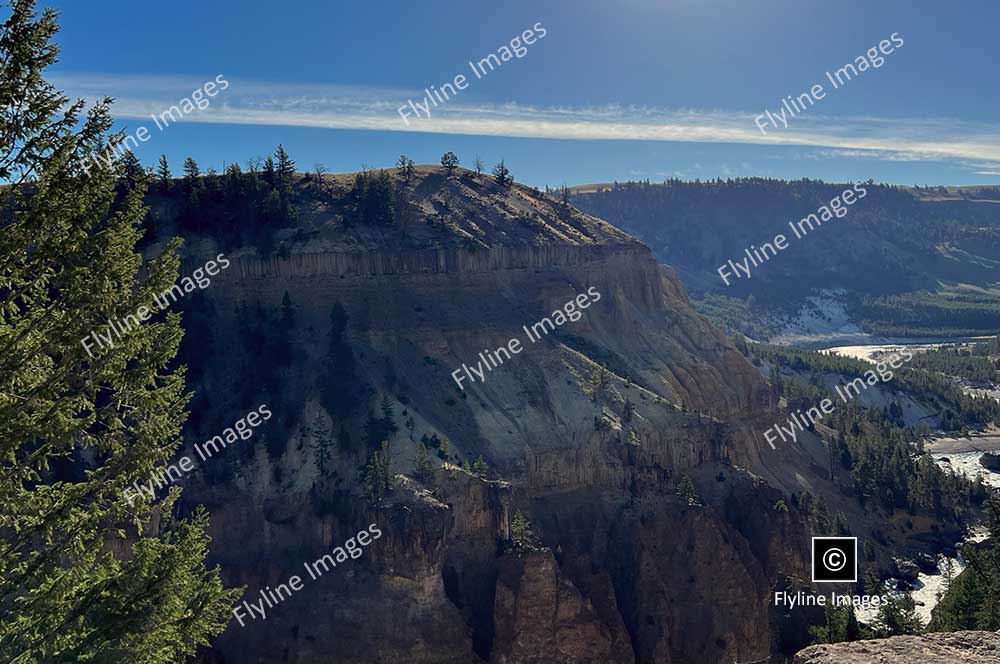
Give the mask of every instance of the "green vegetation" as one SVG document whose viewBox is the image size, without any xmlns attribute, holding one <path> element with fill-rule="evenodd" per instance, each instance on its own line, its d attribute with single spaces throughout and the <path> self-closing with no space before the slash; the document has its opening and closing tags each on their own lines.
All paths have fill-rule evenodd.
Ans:
<svg viewBox="0 0 1000 664">
<path fill-rule="evenodd" d="M 417 442 L 413 466 L 414 476 L 421 482 L 426 485 L 433 485 L 435 473 L 435 465 L 431 458 L 430 453 L 426 446 L 422 443 Z"/>
<path fill-rule="evenodd" d="M 946 593 L 935 610 L 929 628 L 932 631 L 983 630 L 997 631 L 1000 627 L 1000 499 L 993 497 L 988 503 L 990 537 L 985 543 L 965 545 L 962 552 L 969 563 L 968 567 L 950 583 Z"/>
<path fill-rule="evenodd" d="M 840 469 L 849 473 L 856 498 L 863 504 L 876 503 L 888 510 L 899 509 L 930 514 L 942 519 L 957 520 L 978 507 L 987 496 L 987 489 L 980 483 L 973 483 L 956 474 L 943 472 L 929 457 L 920 454 L 920 431 L 902 424 L 901 409 L 895 402 L 885 409 L 865 409 L 856 399 L 845 403 L 828 387 L 830 374 L 838 374 L 841 380 L 849 380 L 873 369 L 871 364 L 853 358 L 774 346 L 753 345 L 754 354 L 775 366 L 771 381 L 778 393 L 786 399 L 790 410 L 806 410 L 828 397 L 836 405 L 834 411 L 818 420 L 835 433 L 827 442 L 831 475 Z M 995 420 L 1000 413 L 995 402 L 967 397 L 943 377 L 923 370 L 904 368 L 896 370 L 892 380 L 881 383 L 879 388 L 943 403 L 945 426 L 954 426 L 959 422 L 983 423 Z"/>
<path fill-rule="evenodd" d="M 606 364 L 602 363 L 599 367 L 594 368 L 587 383 L 587 388 L 592 400 L 596 403 L 604 393 L 610 383 L 610 374 Z"/>
<path fill-rule="evenodd" d="M 396 478 L 392 468 L 393 456 L 391 446 L 388 441 L 382 441 L 380 448 L 370 454 L 362 476 L 362 484 L 365 496 L 370 502 L 377 504 L 381 502 L 385 496 L 396 487 Z"/>
<path fill-rule="evenodd" d="M 180 195 L 182 205 L 177 219 L 182 230 L 198 233 L 210 232 L 229 248 L 253 243 L 264 253 L 272 252 L 271 235 L 275 229 L 288 226 L 296 220 L 297 213 L 293 204 L 294 163 L 279 144 L 274 156 L 266 159 L 263 166 L 253 161 L 245 172 L 238 164 L 229 164 L 221 176 L 214 173 L 203 174 L 195 160 L 189 156 L 184 162 L 184 177 L 179 181 L 171 181 L 169 164 L 165 156 L 161 156 L 157 169 L 157 196 L 150 196 L 150 202 L 155 205 L 161 201 L 159 197 Z M 148 222 L 154 233 L 159 230 L 154 216 Z"/>
<path fill-rule="evenodd" d="M 425 433 L 421 437 L 421 443 L 430 449 L 436 449 L 438 457 L 444 461 L 448 461 L 450 449 L 450 444 L 447 438 L 441 438 L 435 433 L 429 435 Z"/>
<path fill-rule="evenodd" d="M 779 332 L 779 326 L 775 320 L 755 304 L 755 300 L 751 294 L 744 300 L 721 294 L 708 292 L 699 297 L 691 296 L 691 302 L 695 309 L 716 325 L 728 333 L 738 333 L 759 341 L 766 341 Z"/>
<path fill-rule="evenodd" d="M 471 467 L 471 472 L 482 479 L 488 479 L 489 473 L 489 468 L 483 456 L 481 454 Z"/>
<path fill-rule="evenodd" d="M 536 548 L 541 546 L 541 542 L 535 533 L 529 520 L 523 514 L 520 510 L 516 510 L 511 522 L 511 538 L 516 545 L 529 548 Z"/>
<path fill-rule="evenodd" d="M 689 506 L 696 506 L 702 504 L 699 496 L 692 480 L 688 475 L 684 475 L 678 483 L 676 490 L 676 494 L 684 498 Z"/>
<path fill-rule="evenodd" d="M 509 187 L 513 184 L 514 179 L 509 170 L 505 165 L 505 163 L 502 159 L 498 164 L 496 164 L 493 170 L 493 174 L 496 181 L 501 187 Z"/>
<path fill-rule="evenodd" d="M 446 172 L 449 177 L 453 175 L 455 169 L 458 167 L 459 161 L 458 157 L 452 152 L 448 151 L 441 157 L 441 164 L 444 169 L 445 167 Z"/>
<path fill-rule="evenodd" d="M 994 343 L 977 343 L 972 348 L 952 347 L 944 347 L 917 354 L 908 364 L 909 367 L 925 369 L 945 375 L 964 379 L 973 383 L 985 385 L 1000 385 L 1000 354 L 989 351 L 989 347 Z"/>
<path fill-rule="evenodd" d="M 177 279 L 179 261 L 176 241 L 146 266 L 135 248 L 141 236 L 145 179 L 120 158 L 107 167 L 90 160 L 96 154 L 112 155 L 106 134 L 112 124 L 107 99 L 83 116 L 84 102 L 72 102 L 44 81 L 45 70 L 57 60 L 55 12 L 36 13 L 33 0 L 14 0 L 0 27 L 0 136 L 6 137 L 0 156 L 0 178 L 15 184 L 0 190 L 0 349 L 0 617 L 0 661 L 22 664 L 57 662 L 126 662 L 164 664 L 184 661 L 223 630 L 240 591 L 224 590 L 217 569 L 206 569 L 208 516 L 201 508 L 184 520 L 173 511 L 179 488 L 154 503 L 145 496 L 134 496 L 131 505 L 123 492 L 134 482 L 143 483 L 175 453 L 188 402 L 184 370 L 170 368 L 183 332 L 176 311 L 139 324 L 111 347 L 86 353 L 80 339 L 145 305 Z"/>
<path fill-rule="evenodd" d="M 397 172 L 404 184 L 408 184 L 411 182 L 415 169 L 415 165 L 412 159 L 409 158 L 405 155 L 401 155 L 396 164 Z"/>
<path fill-rule="evenodd" d="M 809 628 L 809 633 L 814 644 L 835 643 L 860 640 L 864 637 L 862 629 L 857 620 L 853 607 L 849 606 L 844 607 L 834 606 L 827 604 L 824 610 L 824 623 L 820 625 L 815 625 Z"/>
<path fill-rule="evenodd" d="M 363 170 L 356 175 L 355 180 L 350 196 L 353 213 L 352 218 L 353 223 L 368 225 L 392 225 L 396 219 L 396 205 L 394 185 L 391 177 L 387 170 L 381 170 L 376 173 L 367 170 Z"/>
<path fill-rule="evenodd" d="M 806 179 L 789 181 L 764 178 L 739 178 L 704 181 L 617 182 L 572 195 L 572 202 L 582 210 L 606 220 L 644 241 L 661 261 L 677 269 L 692 292 L 723 294 L 719 299 L 707 294 L 698 295 L 700 310 L 727 328 L 766 341 L 767 317 L 759 312 L 770 311 L 779 316 L 821 289 L 842 289 L 858 297 L 848 305 L 853 317 L 869 332 L 895 336 L 958 336 L 992 334 L 1000 327 L 1000 298 L 984 289 L 996 281 L 993 264 L 1000 259 L 1000 218 L 996 214 L 996 204 L 968 196 L 966 192 L 944 199 L 941 194 L 868 182 L 860 184 L 866 192 L 841 220 L 821 225 L 799 239 L 790 234 L 788 224 L 802 219 L 851 186 Z M 739 260 L 747 248 L 779 233 L 786 234 L 792 249 L 756 268 L 751 279 L 731 279 L 727 287 L 716 270 L 730 259 Z M 726 299 L 746 297 L 752 293 L 759 301 L 747 317 L 739 316 L 740 306 Z M 941 283 L 974 285 L 980 289 L 964 287 L 935 292 Z M 983 198 L 997 199 L 997 188 L 984 190 Z"/>
<path fill-rule="evenodd" d="M 932 292 L 924 291 L 916 291 L 899 294 L 865 297 L 852 308 L 852 314 L 861 321 L 861 326 L 868 332 L 889 336 L 913 337 L 932 336 L 958 337 L 994 334 L 1000 327 L 1000 297 L 994 293 L 959 291 Z"/>
<path fill-rule="evenodd" d="M 893 636 L 922 634 L 926 629 L 916 611 L 914 600 L 908 595 L 896 596 L 888 593 L 883 583 L 870 577 L 866 583 L 866 590 L 868 594 L 886 597 L 887 601 L 879 605 L 877 614 L 871 624 L 861 625 L 858 621 L 853 606 L 832 606 L 828 603 L 824 610 L 824 622 L 808 628 L 813 644 L 848 642 L 861 640 L 887 638 Z"/>
</svg>

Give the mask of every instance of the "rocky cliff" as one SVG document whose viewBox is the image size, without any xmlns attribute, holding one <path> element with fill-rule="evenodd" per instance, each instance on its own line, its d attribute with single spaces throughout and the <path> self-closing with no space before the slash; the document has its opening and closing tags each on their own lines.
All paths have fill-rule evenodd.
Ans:
<svg viewBox="0 0 1000 664">
<path fill-rule="evenodd" d="M 204 292 L 211 304 L 214 354 L 197 384 L 215 413 L 240 411 L 234 393 L 255 393 L 255 368 L 276 358 L 247 354 L 245 310 L 274 322 L 286 292 L 295 312 L 289 335 L 294 361 L 259 385 L 260 397 L 287 402 L 284 423 L 191 480 L 184 499 L 207 504 L 213 514 L 214 555 L 228 581 L 248 585 L 248 597 L 279 582 L 372 522 L 385 533 L 363 553 L 272 609 L 267 619 L 231 625 L 209 656 L 218 662 L 632 662 L 672 664 L 748 661 L 769 655 L 768 591 L 779 576 L 804 569 L 802 517 L 772 510 L 775 498 L 751 473 L 771 473 L 782 453 L 764 452 L 752 432 L 752 420 L 773 410 L 772 390 L 728 340 L 693 311 L 675 274 L 655 261 L 647 248 L 607 224 L 527 188 L 504 189 L 464 171 L 449 178 L 438 169 L 423 168 L 405 189 L 406 223 L 396 228 L 372 228 L 348 220 L 349 177 L 300 184 L 303 212 L 296 228 L 275 231 L 274 256 L 249 247 L 227 250 L 232 264 Z M 365 401 L 349 413 L 330 413 L 322 406 L 321 387 L 331 309 L 338 302 L 349 316 L 345 333 Z M 373 449 L 365 445 L 381 400 L 394 404 L 396 425 L 386 430 L 399 485 L 380 501 L 365 499 L 360 477 Z M 524 350 L 458 386 L 452 372 L 519 338 Z M 417 440 L 449 440 L 448 452 L 437 447 L 435 478 L 417 480 L 412 466 Z M 524 330 L 588 294 L 589 304 L 534 340 Z M 509 522 L 516 509 L 534 523 L 539 549 L 512 542 Z M 219 237 L 192 237 L 184 271 L 224 248 Z M 502 481 L 483 479 L 452 465 L 481 456 Z M 695 501 L 675 495 L 682 476 L 692 476 L 702 498 Z M 738 505 L 760 507 L 760 516 L 741 515 Z"/>
<path fill-rule="evenodd" d="M 793 664 L 991 664 L 1000 661 L 1000 633 L 977 631 L 930 634 L 923 636 L 901 636 L 880 640 L 809 647 L 796 655 Z"/>
</svg>

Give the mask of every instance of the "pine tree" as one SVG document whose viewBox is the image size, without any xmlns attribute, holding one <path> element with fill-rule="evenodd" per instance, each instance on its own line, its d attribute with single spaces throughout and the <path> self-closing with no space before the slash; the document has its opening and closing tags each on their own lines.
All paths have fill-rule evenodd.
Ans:
<svg viewBox="0 0 1000 664">
<path fill-rule="evenodd" d="M 286 197 L 290 196 L 292 187 L 294 180 L 295 166 L 294 161 L 290 158 L 281 144 L 279 144 L 275 152 L 275 165 L 276 185 L 281 195 Z"/>
<path fill-rule="evenodd" d="M 171 177 L 171 173 L 166 155 L 162 153 L 158 162 L 156 172 L 157 179 L 160 189 L 163 193 L 167 193 L 170 189 Z"/>
<path fill-rule="evenodd" d="M 508 187 L 512 185 L 514 180 L 510 173 L 509 169 L 505 166 L 505 162 L 502 160 L 493 168 L 493 174 L 496 181 L 501 187 Z"/>
<path fill-rule="evenodd" d="M 264 161 L 262 172 L 264 180 L 268 187 L 273 188 L 277 187 L 276 168 L 274 158 L 269 155 Z"/>
<path fill-rule="evenodd" d="M 541 545 L 539 539 L 535 533 L 530 522 L 518 508 L 515 512 L 511 520 L 510 531 L 512 540 L 519 545 L 531 548 L 536 548 Z"/>
<path fill-rule="evenodd" d="M 452 152 L 448 151 L 442 156 L 441 161 L 442 166 L 446 169 L 447 175 L 450 177 L 459 163 L 458 157 Z"/>
<path fill-rule="evenodd" d="M 414 475 L 418 480 L 427 485 L 433 485 L 435 469 L 435 465 L 431 458 L 429 451 L 423 443 L 417 442 L 414 460 Z"/>
<path fill-rule="evenodd" d="M 873 627 L 876 635 L 881 638 L 899 635 L 923 634 L 924 626 L 916 612 L 914 600 L 908 595 L 896 597 L 890 595 L 887 602 L 881 605 Z"/>
<path fill-rule="evenodd" d="M 485 166 L 484 162 L 480 158 L 477 153 L 474 160 L 474 168 L 477 176 L 481 176 Z"/>
<path fill-rule="evenodd" d="M 602 363 L 599 367 L 595 368 L 591 375 L 588 387 L 591 395 L 591 399 L 596 402 L 604 392 L 610 381 L 610 374 L 606 365 Z"/>
<path fill-rule="evenodd" d="M 404 183 L 409 184 L 413 176 L 415 168 L 414 162 L 405 155 L 401 155 L 396 163 L 397 170 Z"/>
<path fill-rule="evenodd" d="M 106 148 L 111 119 L 107 99 L 82 117 L 84 102 L 71 102 L 44 80 L 44 70 L 57 60 L 55 11 L 36 12 L 33 0 L 14 0 L 0 30 L 0 136 L 10 137 L 0 155 L 0 176 L 13 184 L 0 192 L 0 349 L 0 597 L 0 661 L 30 664 L 37 662 L 131 662 L 153 664 L 184 661 L 225 627 L 238 594 L 223 588 L 217 571 L 205 568 L 207 515 L 199 509 L 188 519 L 177 519 L 172 508 L 180 489 L 153 502 L 130 487 L 171 460 L 186 416 L 184 374 L 171 368 L 182 332 L 178 313 L 135 327 L 112 347 L 96 347 L 91 333 L 110 318 L 133 313 L 175 282 L 179 263 L 175 242 L 144 268 L 136 247 L 144 214 L 142 186 L 117 186 L 121 168 L 82 170 L 81 161 Z"/>
<path fill-rule="evenodd" d="M 370 501 L 377 504 L 395 487 L 395 477 L 392 470 L 393 457 L 389 441 L 382 441 L 380 449 L 372 453 L 367 464 L 362 482 L 366 498 Z"/>
<path fill-rule="evenodd" d="M 331 459 L 332 446 L 332 442 L 329 429 L 325 424 L 321 416 L 317 415 L 313 422 L 312 428 L 312 432 L 314 439 L 314 453 L 317 466 L 321 474 L 325 474 L 327 466 Z"/>
<path fill-rule="evenodd" d="M 395 433 L 399 430 L 395 420 L 394 400 L 387 394 L 383 394 L 380 405 L 383 427 L 387 433 Z"/>
<path fill-rule="evenodd" d="M 146 177 L 146 173 L 140 161 L 131 150 L 126 150 L 121 159 L 121 164 L 122 176 L 126 182 L 128 188 L 134 188 Z"/>
<path fill-rule="evenodd" d="M 489 474 L 489 468 L 483 456 L 479 454 L 479 456 L 471 468 L 472 473 L 484 479 L 487 479 Z"/>
<path fill-rule="evenodd" d="M 200 170 L 198 164 L 193 158 L 189 156 L 184 160 L 183 168 L 185 179 L 185 183 L 190 187 L 194 186 L 200 176 Z"/>
<path fill-rule="evenodd" d="M 692 506 L 696 506 L 701 504 L 700 498 L 697 493 L 696 489 L 692 480 L 689 475 L 684 475 L 678 484 L 676 490 L 676 494 L 686 499 L 688 505 Z"/>
</svg>

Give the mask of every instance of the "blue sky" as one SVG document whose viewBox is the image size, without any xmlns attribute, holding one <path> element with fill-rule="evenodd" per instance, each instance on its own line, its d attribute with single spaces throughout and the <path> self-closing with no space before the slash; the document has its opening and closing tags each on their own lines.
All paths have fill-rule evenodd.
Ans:
<svg viewBox="0 0 1000 664">
<path fill-rule="evenodd" d="M 52 71 L 57 84 L 72 96 L 113 96 L 120 128 L 155 127 L 149 113 L 162 111 L 221 73 L 230 84 L 208 107 L 159 132 L 135 151 L 146 164 L 165 152 L 176 170 L 189 154 L 205 168 L 264 155 L 282 142 L 303 171 L 320 162 L 334 172 L 389 166 L 403 152 L 420 163 L 437 162 L 444 150 L 454 150 L 467 166 L 478 153 L 489 165 L 503 157 L 519 181 L 540 186 L 629 179 L 704 178 L 753 175 L 930 184 L 1000 183 L 1000 91 L 995 70 L 1000 45 L 992 33 L 1000 22 L 1000 2 L 849 2 L 710 0 L 611 0 L 600 2 L 332 2 L 325 0 L 140 3 L 130 0 L 58 0 L 47 3 L 61 11 L 61 63 Z M 895 33 L 904 41 L 879 68 L 870 68 L 834 91 L 825 77 Z M 524 53 L 477 80 L 466 63 L 482 59 L 537 23 L 547 32 Z M 796 97 L 818 83 L 825 84 L 825 96 L 782 127 L 761 133 L 753 119 L 767 110 L 778 113 L 783 96 Z M 467 87 L 426 117 L 402 119 L 396 109 L 460 74 L 467 76 Z"/>
</svg>

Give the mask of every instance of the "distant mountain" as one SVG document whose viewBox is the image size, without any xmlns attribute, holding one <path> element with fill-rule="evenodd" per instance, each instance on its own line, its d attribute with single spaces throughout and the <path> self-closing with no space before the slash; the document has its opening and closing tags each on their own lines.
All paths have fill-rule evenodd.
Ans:
<svg viewBox="0 0 1000 664">
<path fill-rule="evenodd" d="M 870 330 L 887 334 L 924 333 L 991 333 L 1000 325 L 999 298 L 984 289 L 1000 279 L 1000 188 L 905 188 L 868 183 L 848 184 L 751 178 L 700 182 L 667 181 L 663 183 L 633 182 L 582 186 L 572 190 L 570 198 L 578 208 L 609 221 L 646 242 L 660 261 L 675 267 L 687 287 L 699 297 L 709 293 L 744 299 L 751 295 L 765 308 L 790 312 L 801 307 L 806 297 L 821 291 L 843 290 L 854 319 Z M 821 220 L 822 210 L 840 197 L 843 216 Z M 759 258 L 765 242 L 774 245 L 777 233 L 785 236 L 784 245 Z M 728 263 L 746 263 L 750 276 Z M 717 270 L 724 265 L 728 286 Z"/>
</svg>

